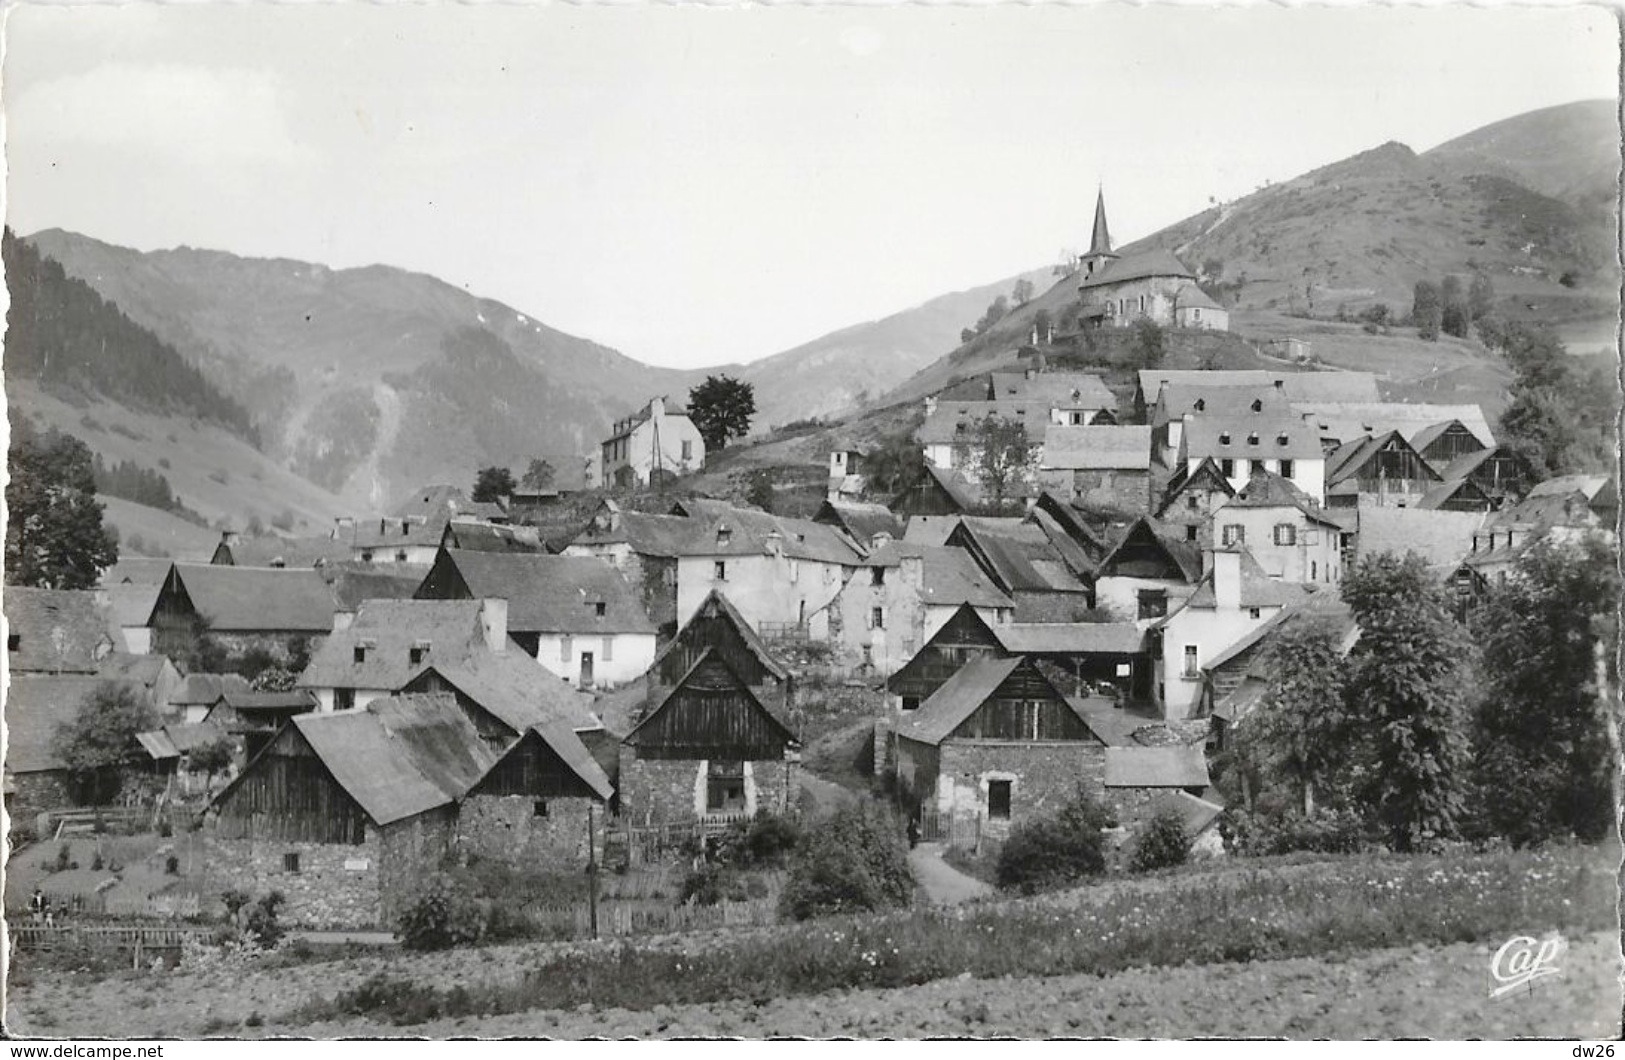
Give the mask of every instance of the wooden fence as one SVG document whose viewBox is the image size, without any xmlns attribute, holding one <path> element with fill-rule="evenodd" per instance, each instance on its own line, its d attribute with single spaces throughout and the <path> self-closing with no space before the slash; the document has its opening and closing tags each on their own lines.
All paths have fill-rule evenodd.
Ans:
<svg viewBox="0 0 1625 1060">
<path fill-rule="evenodd" d="M 982 841 L 982 818 L 978 815 L 964 814 L 958 815 L 950 814 L 944 815 L 932 808 L 921 808 L 919 819 L 919 839 L 925 842 L 942 842 L 951 847 L 979 852 Z"/>
<path fill-rule="evenodd" d="M 612 830 L 608 838 L 608 846 L 613 849 L 625 848 L 628 864 L 643 865 L 659 861 L 688 846 L 699 847 L 709 837 L 720 835 L 749 817 L 742 811 L 737 812 L 707 814 L 703 819 L 688 822 L 644 825 L 629 825 Z"/>
<path fill-rule="evenodd" d="M 32 923 L 9 924 L 12 947 L 21 952 L 39 952 L 71 947 L 86 947 L 131 954 L 132 966 L 140 968 L 149 957 L 163 956 L 171 960 L 177 959 L 186 940 L 205 942 L 213 936 L 214 929 L 206 926 L 172 925 L 99 926 L 70 924 L 54 926 Z"/>
<path fill-rule="evenodd" d="M 777 900 L 771 898 L 719 903 L 713 906 L 674 905 L 669 901 L 600 901 L 598 909 L 598 936 L 605 937 L 660 934 L 725 927 L 766 926 L 777 922 Z M 531 909 L 526 917 L 538 928 L 561 937 L 584 938 L 591 936 L 591 908 L 583 902 L 577 905 Z"/>
</svg>

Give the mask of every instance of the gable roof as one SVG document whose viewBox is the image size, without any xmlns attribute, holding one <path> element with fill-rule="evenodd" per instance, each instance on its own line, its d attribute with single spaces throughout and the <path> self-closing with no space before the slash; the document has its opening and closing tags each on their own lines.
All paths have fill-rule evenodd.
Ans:
<svg viewBox="0 0 1625 1060">
<path fill-rule="evenodd" d="M 1240 583 L 1239 606 L 1244 608 L 1288 606 L 1302 601 L 1315 590 L 1299 583 L 1282 581 L 1270 577 L 1264 572 L 1250 552 L 1243 548 L 1239 550 L 1240 562 Z M 1217 604 L 1213 585 L 1214 571 L 1208 571 L 1195 591 L 1179 610 L 1194 609 L 1217 609 Z"/>
<path fill-rule="evenodd" d="M 1207 787 L 1210 783 L 1203 746 L 1197 743 L 1151 747 L 1108 746 L 1105 751 L 1105 786 L 1109 788 L 1124 787 Z"/>
<path fill-rule="evenodd" d="M 368 600 L 411 600 L 431 568 L 426 564 L 390 564 L 382 566 L 352 563 L 326 565 L 321 570 L 321 575 L 328 584 L 338 606 L 346 610 L 355 610 Z"/>
<path fill-rule="evenodd" d="M 508 626 L 509 632 L 579 634 L 653 634 L 656 629 L 630 584 L 618 571 L 600 558 L 521 553 L 501 553 L 443 549 L 436 560 L 451 563 L 473 598 L 504 598 L 509 601 Z M 596 615 L 596 604 L 604 604 L 604 615 Z"/>
<path fill-rule="evenodd" d="M 1049 427 L 1050 406 L 1047 402 L 1032 400 L 1008 401 L 950 401 L 940 400 L 915 433 L 915 439 L 923 445 L 937 445 L 974 442 L 977 427 L 986 419 L 994 418 L 1022 424 L 1027 430 L 1029 444 L 1041 444 Z"/>
<path fill-rule="evenodd" d="M 748 684 L 723 654 L 708 645 L 699 654 L 692 665 L 683 675 L 637 723 L 622 741 L 634 744 L 637 734 L 672 703 L 687 686 L 689 682 L 708 661 L 722 666 L 733 679 L 736 689 L 778 729 L 786 743 L 798 743 L 799 739 L 792 722 L 773 703 L 757 694 L 754 688 Z"/>
<path fill-rule="evenodd" d="M 903 537 L 905 543 L 925 546 L 943 546 L 961 521 L 961 515 L 913 515 L 908 518 Z"/>
<path fill-rule="evenodd" d="M 1454 405 L 1369 401 L 1305 401 L 1294 401 L 1294 406 L 1324 436 L 1346 442 L 1359 436 L 1397 431 L 1410 443 L 1425 430 L 1436 425 L 1448 425 L 1455 420 L 1468 428 L 1486 447 L 1493 447 L 1497 442 L 1479 405 Z"/>
<path fill-rule="evenodd" d="M 1116 409 L 1116 398 L 1098 374 L 1075 372 L 1037 372 L 1030 377 L 1024 372 L 992 372 L 989 377 L 990 400 L 1001 402 L 1016 402 L 1031 401 L 1044 403 L 1050 408 Z"/>
<path fill-rule="evenodd" d="M 213 632 L 230 633 L 282 632 L 324 633 L 330 630 L 337 597 L 319 572 L 313 569 L 285 569 L 176 563 L 163 593 L 168 594 L 173 583 L 179 583 L 197 613 L 207 619 Z"/>
<path fill-rule="evenodd" d="M 682 644 L 692 624 L 710 609 L 715 609 L 733 626 L 747 649 L 770 674 L 780 681 L 788 679 L 791 672 L 772 652 L 761 637 L 721 590 L 713 588 L 678 632 L 656 655 L 648 670 L 652 674 L 658 671 L 663 660 Z"/>
<path fill-rule="evenodd" d="M 1174 299 L 1177 309 L 1200 309 L 1221 310 L 1225 309 L 1198 286 L 1193 283 L 1182 286 L 1177 292 Z"/>
<path fill-rule="evenodd" d="M 169 697 L 168 705 L 173 708 L 183 708 L 187 706 L 211 706 L 227 692 L 246 693 L 252 690 L 249 682 L 239 674 L 219 674 L 193 673 L 186 676 Z"/>
<path fill-rule="evenodd" d="M 1209 383 L 1179 380 L 1162 383 L 1150 417 L 1153 426 L 1160 426 L 1188 415 L 1212 415 L 1234 417 L 1298 417 L 1282 390 L 1266 381 L 1252 384 L 1213 385 Z"/>
<path fill-rule="evenodd" d="M 867 548 L 876 534 L 885 533 L 896 539 L 902 538 L 904 531 L 903 522 L 884 504 L 843 500 L 825 499 L 811 521 L 837 527 L 845 531 L 861 545 Z"/>
<path fill-rule="evenodd" d="M 1297 484 L 1277 474 L 1266 470 L 1253 472 L 1237 495 L 1223 504 L 1221 510 L 1233 508 L 1250 509 L 1294 508 L 1313 520 L 1329 526 L 1339 527 Z"/>
<path fill-rule="evenodd" d="M 1198 489 L 1222 493 L 1227 497 L 1235 498 L 1237 491 L 1230 484 L 1216 461 L 1211 457 L 1204 457 L 1193 471 L 1186 462 L 1181 462 L 1170 478 L 1158 507 L 1154 513 L 1160 519 L 1186 491 Z"/>
<path fill-rule="evenodd" d="M 1152 428 L 1148 426 L 1088 426 L 1052 425 L 1047 429 L 1039 463 L 1040 469 L 1077 470 L 1148 470 L 1150 465 Z"/>
<path fill-rule="evenodd" d="M 427 664 L 444 655 L 462 655 L 473 640 L 481 637 L 480 613 L 483 605 L 479 600 L 376 600 L 365 603 L 347 628 L 331 632 L 312 654 L 310 662 L 298 680 L 298 687 L 398 690 Z M 411 662 L 412 648 L 425 649 L 421 661 Z M 363 652 L 362 662 L 355 659 L 357 649 Z"/>
<path fill-rule="evenodd" d="M 984 654 L 970 659 L 915 710 L 912 717 L 898 726 L 898 735 L 922 743 L 939 744 L 980 707 L 1012 673 L 1026 661 L 1019 656 L 1001 658 Z"/>
<path fill-rule="evenodd" d="M 1186 459 L 1209 457 L 1217 459 L 1279 459 L 1310 460 L 1322 458 L 1323 451 L 1318 431 L 1293 414 L 1245 414 L 1231 415 L 1207 414 L 1186 416 L 1180 449 Z"/>
<path fill-rule="evenodd" d="M 100 586 L 107 587 L 127 583 L 132 584 L 158 586 L 164 582 L 174 561 L 168 558 L 132 556 L 123 556 L 112 566 L 102 572 Z"/>
<path fill-rule="evenodd" d="M 299 568 L 316 567 L 328 562 L 346 561 L 351 557 L 351 549 L 349 543 L 330 536 L 290 538 L 271 536 L 245 537 L 231 534 L 231 539 L 224 539 L 216 549 L 212 562 L 218 565 Z"/>
<path fill-rule="evenodd" d="M 121 582 L 104 586 L 100 591 L 105 599 L 110 623 L 120 629 L 144 627 L 151 615 L 161 589 L 161 583 L 129 583 Z"/>
<path fill-rule="evenodd" d="M 1123 257 L 1110 262 L 1087 278 L 1079 286 L 1082 291 L 1138 279 L 1162 276 L 1170 276 L 1194 280 L 1196 276 L 1172 253 L 1165 250 L 1153 250 Z"/>
<path fill-rule="evenodd" d="M 556 721 L 539 722 L 523 732 L 520 737 L 492 766 L 493 771 L 510 755 L 517 753 L 525 740 L 538 739 L 554 751 L 567 767 L 600 798 L 607 801 L 614 795 L 613 783 L 575 732 Z"/>
<path fill-rule="evenodd" d="M 1422 509 L 1440 509 L 1458 497 L 1469 501 L 1479 506 L 1479 510 L 1489 510 L 1495 505 L 1490 493 L 1470 478 L 1460 477 L 1448 480 L 1427 490 L 1415 506 Z"/>
<path fill-rule="evenodd" d="M 104 678 L 80 675 L 70 676 L 13 675 L 6 691 L 4 717 L 7 733 L 4 769 L 11 774 L 57 770 L 66 767 L 51 748 L 59 724 L 73 722 Z"/>
<path fill-rule="evenodd" d="M 401 687 L 414 691 L 424 687 L 425 675 L 432 672 L 491 714 L 517 734 L 537 725 L 557 723 L 571 731 L 586 731 L 603 727 L 591 709 L 592 698 L 576 691 L 570 684 L 516 648 L 493 653 L 481 644 L 431 661 Z"/>
<path fill-rule="evenodd" d="M 1202 575 L 1201 553 L 1196 545 L 1165 533 L 1150 519 L 1142 516 L 1130 524 L 1100 563 L 1097 572 L 1098 577 L 1112 576 L 1112 569 L 1120 559 L 1123 551 L 1131 545 L 1150 543 L 1163 553 L 1166 559 L 1179 569 L 1186 582 L 1195 583 Z"/>
<path fill-rule="evenodd" d="M 950 538 L 950 544 L 957 539 L 963 542 L 998 584 L 1008 592 L 1084 592 L 1087 588 L 1061 550 L 1039 524 L 1023 518 L 966 516 Z"/>
<path fill-rule="evenodd" d="M 662 515 L 633 511 L 623 511 L 614 501 L 605 499 L 599 506 L 588 525 L 573 539 L 572 544 L 585 545 L 626 543 L 638 555 L 668 558 L 679 556 L 707 533 L 708 527 L 703 521 L 676 515 Z"/>
<path fill-rule="evenodd" d="M 1378 403 L 1379 395 L 1375 374 L 1368 372 L 1326 370 L 1322 371 L 1206 370 L 1148 369 L 1138 372 L 1138 390 L 1147 406 L 1156 404 L 1164 382 L 1196 387 L 1221 387 L 1242 386 L 1275 389 L 1290 402 L 1345 402 Z"/>
<path fill-rule="evenodd" d="M 1431 568 L 1452 568 L 1471 552 L 1474 534 L 1485 526 L 1490 516 L 1483 512 L 1466 512 L 1425 508 L 1402 508 L 1386 506 L 1361 506 L 1357 511 L 1356 559 L 1384 552 L 1391 552 L 1400 555 L 1413 551 L 1422 556 Z"/>
<path fill-rule="evenodd" d="M 920 590 L 921 601 L 928 606 L 956 606 L 962 604 L 990 608 L 1013 608 L 1015 602 L 994 584 L 964 549 L 944 546 L 935 547 L 895 541 L 885 544 L 863 561 L 866 567 L 900 568 L 904 558 L 918 558 L 921 562 L 922 584 Z"/>
<path fill-rule="evenodd" d="M 445 525 L 440 544 L 446 548 L 477 551 L 532 553 L 547 552 L 539 531 L 534 527 L 480 521 L 458 517 L 451 520 Z"/>
<path fill-rule="evenodd" d="M 0 597 L 9 636 L 18 637 L 18 649 L 7 651 L 12 673 L 95 673 L 100 659 L 115 647 L 109 625 L 94 591 L 42 589 L 7 585 Z"/>
<path fill-rule="evenodd" d="M 1531 487 L 1527 494 L 1527 498 L 1560 497 L 1575 493 L 1583 494 L 1589 503 L 1595 501 L 1599 495 L 1603 494 L 1611 481 L 1610 477 L 1605 475 L 1570 475 L 1552 478 L 1538 483 Z"/>
</svg>

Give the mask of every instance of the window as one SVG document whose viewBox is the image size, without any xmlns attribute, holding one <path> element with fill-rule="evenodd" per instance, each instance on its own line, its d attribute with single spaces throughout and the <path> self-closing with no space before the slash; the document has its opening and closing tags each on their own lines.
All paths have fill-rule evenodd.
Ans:
<svg viewBox="0 0 1625 1060">
<path fill-rule="evenodd" d="M 373 552 L 369 550 L 363 550 L 361 556 L 362 562 L 371 563 L 373 560 Z"/>
<path fill-rule="evenodd" d="M 716 540 L 719 545 L 723 545 L 728 544 L 731 540 L 731 529 L 727 527 L 718 527 L 716 534 Z"/>
<path fill-rule="evenodd" d="M 1255 413 L 1261 412 L 1263 405 L 1261 399 L 1255 398 L 1251 405 L 1251 411 Z"/>
<path fill-rule="evenodd" d="M 722 581 L 727 579 L 726 568 L 726 563 L 723 561 L 715 561 L 713 576 L 714 580 Z"/>
<path fill-rule="evenodd" d="M 358 645 L 353 648 L 353 661 L 358 664 L 366 662 L 366 646 Z"/>
<path fill-rule="evenodd" d="M 881 629 L 884 628 L 884 609 L 881 607 L 875 607 L 871 609 L 871 628 Z"/>
<path fill-rule="evenodd" d="M 1296 528 L 1293 524 L 1284 523 L 1275 525 L 1273 532 L 1274 544 L 1280 546 L 1291 546 L 1296 544 Z"/>
<path fill-rule="evenodd" d="M 1183 649 L 1183 667 L 1182 674 L 1186 677 L 1194 677 L 1199 676 L 1198 657 L 1198 645 L 1185 645 Z"/>
<path fill-rule="evenodd" d="M 1230 458 L 1225 458 L 1221 460 L 1221 473 L 1226 479 L 1234 477 L 1234 461 Z"/>
<path fill-rule="evenodd" d="M 1259 474 L 1265 471 L 1265 465 L 1263 460 L 1257 459 L 1249 460 L 1250 474 Z"/>
<path fill-rule="evenodd" d="M 879 566 L 871 568 L 871 584 L 877 586 L 885 585 L 885 569 Z"/>
<path fill-rule="evenodd" d="M 1311 581 L 1318 580 L 1318 566 L 1317 562 L 1312 560 L 1311 563 Z"/>
<path fill-rule="evenodd" d="M 1255 607 L 1253 608 L 1249 608 L 1249 618 L 1255 620 L 1261 618 L 1261 609 Z"/>
<path fill-rule="evenodd" d="M 743 812 L 745 808 L 745 793 L 743 763 L 738 761 L 711 761 L 708 767 L 706 808 L 708 812 L 719 813 Z"/>
<path fill-rule="evenodd" d="M 1219 436 L 1219 443 L 1222 445 L 1227 445 L 1231 444 L 1231 436 L 1229 432 L 1221 432 Z"/>
<path fill-rule="evenodd" d="M 1193 494 L 1187 497 L 1187 509 L 1191 511 L 1195 511 L 1199 510 L 1200 504 L 1200 498 Z"/>
<path fill-rule="evenodd" d="M 540 818 L 545 818 L 549 816 L 547 803 L 545 799 L 535 799 L 533 805 L 533 817 Z"/>
<path fill-rule="evenodd" d="M 681 459 L 686 462 L 692 459 L 693 453 L 693 445 L 691 440 L 685 440 L 681 442 Z"/>
<path fill-rule="evenodd" d="M 1198 527 L 1194 524 L 1186 526 L 1186 540 L 1190 542 L 1194 542 L 1198 540 Z"/>
<path fill-rule="evenodd" d="M 603 661 L 608 662 L 613 661 L 613 651 L 614 637 L 604 637 L 602 640 L 602 657 Z"/>
<path fill-rule="evenodd" d="M 1281 459 L 1279 462 L 1279 474 L 1284 478 L 1290 479 L 1293 475 L 1294 467 L 1292 459 Z"/>
<path fill-rule="evenodd" d="M 560 641 L 560 662 L 568 664 L 571 660 L 571 638 L 568 636 L 561 636 Z"/>
<path fill-rule="evenodd" d="M 283 858 L 283 871 L 287 873 L 296 874 L 300 872 L 300 856 L 298 852 L 285 852 Z"/>
<path fill-rule="evenodd" d="M 409 649 L 409 660 L 410 664 L 415 666 L 421 664 L 424 654 L 425 649 L 419 646 L 414 646 Z"/>
<path fill-rule="evenodd" d="M 346 688 L 335 689 L 335 710 L 349 710 L 354 708 L 354 689 Z"/>
<path fill-rule="evenodd" d="M 1167 613 L 1167 590 L 1140 590 L 1137 595 L 1138 603 L 1138 619 L 1148 619 L 1164 617 Z"/>
<path fill-rule="evenodd" d="M 1012 783 L 1010 780 L 989 780 L 988 785 L 988 816 L 990 820 L 1010 820 Z"/>
<path fill-rule="evenodd" d="M 407 554 L 405 550 L 397 550 L 395 557 L 396 562 L 401 563 L 405 563 L 407 560 Z"/>
<path fill-rule="evenodd" d="M 1248 435 L 1247 444 L 1251 446 L 1257 446 L 1259 443 L 1259 435 L 1255 432 Z"/>
<path fill-rule="evenodd" d="M 595 616 L 602 619 L 606 614 L 607 606 L 605 602 L 597 602 L 594 604 Z"/>
<path fill-rule="evenodd" d="M 917 710 L 920 704 L 920 698 L 916 696 L 903 696 L 901 702 L 901 709 L 906 712 Z"/>
<path fill-rule="evenodd" d="M 13 633 L 8 635 L 7 642 L 8 651 L 17 651 L 20 647 L 20 634 Z"/>
<path fill-rule="evenodd" d="M 1222 530 L 1222 543 L 1226 546 L 1232 546 L 1244 542 L 1245 538 L 1243 524 L 1226 524 Z"/>
</svg>

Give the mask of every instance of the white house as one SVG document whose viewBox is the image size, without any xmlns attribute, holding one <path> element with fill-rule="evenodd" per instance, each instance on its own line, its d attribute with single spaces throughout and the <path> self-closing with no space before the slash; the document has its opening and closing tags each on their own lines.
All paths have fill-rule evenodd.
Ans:
<svg viewBox="0 0 1625 1060">
<path fill-rule="evenodd" d="M 1204 460 L 1213 459 L 1233 489 L 1241 490 L 1255 471 L 1268 471 L 1287 479 L 1317 503 L 1323 503 L 1326 495 L 1326 461 L 1317 428 L 1292 415 L 1247 414 L 1231 416 L 1202 414 L 1185 414 L 1179 454 L 1188 474 L 1194 474 Z"/>
<path fill-rule="evenodd" d="M 500 599 L 447 601 L 397 600 L 368 600 L 357 612 L 335 611 L 333 630 L 316 649 L 296 685 L 315 694 L 319 713 L 358 708 L 399 691 L 430 662 L 447 657 L 460 657 L 478 642 L 494 650 L 505 650 L 508 601 Z"/>
<path fill-rule="evenodd" d="M 705 442 L 685 411 L 680 408 L 666 408 L 664 397 L 655 397 L 635 413 L 616 422 L 610 436 L 601 442 L 597 481 L 602 487 L 649 484 L 651 474 L 659 472 L 681 474 L 699 470 L 704 464 L 706 453 Z"/>
<path fill-rule="evenodd" d="M 1254 473 L 1245 488 L 1235 498 L 1220 498 L 1213 517 L 1213 541 L 1224 547 L 1244 546 L 1267 576 L 1291 582 L 1336 585 L 1342 577 L 1341 525 L 1286 479 L 1267 471 Z"/>
</svg>

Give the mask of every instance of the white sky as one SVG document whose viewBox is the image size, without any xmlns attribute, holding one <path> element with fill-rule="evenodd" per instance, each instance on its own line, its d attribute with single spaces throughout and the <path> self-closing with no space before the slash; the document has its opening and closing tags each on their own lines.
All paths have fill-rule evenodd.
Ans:
<svg viewBox="0 0 1625 1060">
<path fill-rule="evenodd" d="M 22 235 L 53 225 L 141 249 L 186 245 L 352 266 L 380 262 L 420 270 L 652 363 L 689 366 L 758 358 L 841 327 L 1055 261 L 1062 248 L 1086 245 L 1097 179 L 1104 181 L 1113 236 L 1124 243 L 1221 201 L 1394 139 L 1422 150 L 1486 123 L 1545 105 L 1617 95 L 1619 57 L 1616 22 L 1606 8 L 965 7 L 859 7 L 219 5 L 135 4 L 9 10 L 5 62 L 9 223 Z"/>
</svg>

